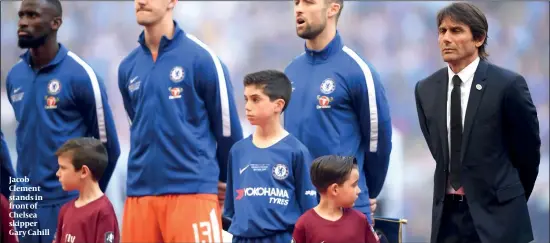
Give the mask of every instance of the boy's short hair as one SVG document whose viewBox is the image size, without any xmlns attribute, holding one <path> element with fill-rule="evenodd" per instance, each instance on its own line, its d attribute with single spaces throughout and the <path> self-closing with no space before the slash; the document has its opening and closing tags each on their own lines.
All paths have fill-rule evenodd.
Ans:
<svg viewBox="0 0 550 243">
<path fill-rule="evenodd" d="M 344 156 L 328 155 L 326 156 L 322 156 L 314 160 L 311 166 L 310 170 L 310 174 L 311 180 L 313 184 L 316 188 L 319 193 L 325 193 L 329 186 L 335 183 L 341 186 L 345 181 L 349 179 L 352 169 L 357 168 L 357 161 L 355 157 L 351 156 Z"/>
<path fill-rule="evenodd" d="M 275 70 L 264 70 L 258 72 L 250 73 L 245 76 L 243 82 L 245 87 L 253 85 L 263 90 L 263 93 L 270 98 L 270 101 L 273 101 L 277 99 L 282 99 L 286 102 L 282 110 L 283 112 L 288 105 L 290 101 L 292 90 L 291 82 L 287 76 L 283 72 Z"/>
<path fill-rule="evenodd" d="M 102 142 L 94 138 L 90 137 L 83 137 L 81 138 L 77 138 L 71 139 L 64 143 L 55 153 L 58 157 L 65 154 L 69 153 L 72 157 L 72 163 L 77 171 L 81 169 L 84 164 L 90 169 L 93 180 L 98 181 L 102 177 L 105 170 L 108 164 L 108 158 L 107 151 Z"/>
</svg>

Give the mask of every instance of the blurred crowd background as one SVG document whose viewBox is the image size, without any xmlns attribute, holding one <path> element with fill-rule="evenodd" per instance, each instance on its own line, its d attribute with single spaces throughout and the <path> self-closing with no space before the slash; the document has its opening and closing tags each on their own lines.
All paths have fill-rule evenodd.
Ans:
<svg viewBox="0 0 550 243">
<path fill-rule="evenodd" d="M 429 240 L 434 164 L 418 125 L 413 90 L 417 81 L 424 78 L 445 65 L 440 56 L 437 44 L 436 12 L 450 2 L 371 2 L 347 1 L 339 21 L 339 29 L 346 45 L 361 54 L 375 66 L 385 86 L 390 104 L 395 136 L 392 162 L 377 214 L 382 216 L 406 218 L 405 242 L 425 242 Z M 252 131 L 245 118 L 242 79 L 247 73 L 269 68 L 284 69 L 291 59 L 303 51 L 304 41 L 296 36 L 292 1 L 270 2 L 184 2 L 177 3 L 175 18 L 186 32 L 193 34 L 210 46 L 227 65 L 230 71 L 240 115 L 246 136 Z M 489 24 L 488 52 L 491 62 L 520 73 L 526 78 L 539 116 L 542 143 L 540 172 L 529 206 L 536 242 L 549 242 L 549 193 L 548 189 L 549 137 L 549 2 L 481 2 L 476 4 L 486 13 Z M 108 190 L 108 196 L 113 200 L 120 221 L 125 197 L 126 164 L 129 145 L 129 127 L 117 83 L 117 69 L 122 58 L 138 45 L 137 38 L 141 31 L 135 20 L 133 2 L 81 1 L 63 1 L 64 22 L 59 32 L 59 41 L 88 62 L 105 81 L 123 152 Z M 17 12 L 21 2 L 1 1 L 1 127 L 7 139 L 14 165 L 16 167 L 15 138 L 16 122 L 5 92 L 5 77 L 22 52 L 17 46 Z"/>
</svg>

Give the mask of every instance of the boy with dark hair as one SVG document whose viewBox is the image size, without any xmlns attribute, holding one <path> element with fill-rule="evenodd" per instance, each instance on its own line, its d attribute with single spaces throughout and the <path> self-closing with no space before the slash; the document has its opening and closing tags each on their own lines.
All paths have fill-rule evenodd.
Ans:
<svg viewBox="0 0 550 243">
<path fill-rule="evenodd" d="M 68 191 L 79 190 L 79 197 L 67 203 L 61 208 L 58 220 L 57 230 L 54 239 L 54 243 L 77 242 L 90 242 L 113 243 L 118 242 L 120 238 L 117 219 L 112 205 L 108 198 L 104 195 L 99 186 L 98 182 L 101 178 L 108 164 L 108 158 L 106 149 L 100 141 L 94 138 L 76 138 L 68 141 L 59 148 L 56 153 L 58 160 L 59 168 L 56 174 L 62 186 L 63 190 Z"/>
<path fill-rule="evenodd" d="M 361 190 L 358 186 L 359 178 L 359 173 L 356 159 L 353 157 L 346 157 L 331 155 L 318 157 L 313 163 L 310 170 L 311 180 L 320 194 L 320 201 L 317 206 L 303 214 L 297 221 L 292 240 L 293 243 L 320 242 L 343 242 L 366 243 L 374 243 L 379 242 L 379 238 L 363 213 L 353 208 L 355 202 Z"/>
<path fill-rule="evenodd" d="M 289 103 L 292 91 L 291 83 L 284 73 L 273 70 L 266 70 L 246 75 L 244 79 L 244 92 L 246 115 L 250 123 L 256 126 L 255 132 L 250 136 L 236 143 L 230 151 L 228 166 L 227 187 L 224 210 L 224 216 L 232 219 L 232 224 L 228 230 L 233 236 L 233 242 L 290 242 L 294 225 L 298 217 L 317 203 L 315 190 L 309 179 L 309 169 L 312 159 L 306 147 L 299 141 L 285 130 L 280 123 L 280 116 Z"/>
</svg>

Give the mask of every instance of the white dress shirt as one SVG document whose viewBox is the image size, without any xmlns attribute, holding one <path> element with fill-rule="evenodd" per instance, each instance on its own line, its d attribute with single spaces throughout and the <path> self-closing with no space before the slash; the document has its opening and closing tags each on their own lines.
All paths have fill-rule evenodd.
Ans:
<svg viewBox="0 0 550 243">
<path fill-rule="evenodd" d="M 474 61 L 467 66 L 457 74 L 462 81 L 460 88 L 461 110 L 462 126 L 464 130 L 464 123 L 467 105 L 474 76 L 475 72 L 477 69 L 480 59 L 478 56 Z M 451 97 L 451 93 L 453 89 L 453 84 L 452 79 L 455 75 L 455 74 L 448 65 L 448 81 L 447 104 L 447 109 L 446 113 L 447 121 L 447 130 L 449 149 L 449 155 L 451 150 L 450 133 L 450 123 Z M 449 185 L 449 189 L 451 193 L 454 193 L 454 190 Z M 449 170 L 450 168 L 450 162 L 449 164 Z"/>
</svg>

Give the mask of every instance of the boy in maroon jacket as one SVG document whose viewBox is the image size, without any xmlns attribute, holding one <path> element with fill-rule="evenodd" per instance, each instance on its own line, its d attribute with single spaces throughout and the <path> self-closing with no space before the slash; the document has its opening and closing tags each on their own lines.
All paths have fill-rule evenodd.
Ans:
<svg viewBox="0 0 550 243">
<path fill-rule="evenodd" d="M 78 138 L 67 141 L 57 152 L 59 168 L 56 174 L 64 190 L 66 191 L 79 190 L 79 197 L 65 204 L 60 210 L 54 243 L 118 243 L 120 238 L 118 223 L 112 204 L 100 189 L 98 182 L 103 174 L 108 163 L 107 151 L 101 142 L 94 138 Z"/>
<path fill-rule="evenodd" d="M 305 212 L 297 221 L 293 234 L 293 243 L 323 242 L 326 243 L 349 242 L 360 243 L 378 243 L 379 239 L 374 230 L 363 213 L 352 208 L 360 192 L 358 185 L 359 177 L 359 172 L 357 166 L 357 160 L 353 157 L 346 157 L 331 155 L 317 158 L 312 164 L 310 171 L 311 181 L 316 188 L 320 195 L 320 202 L 316 207 Z"/>
</svg>

